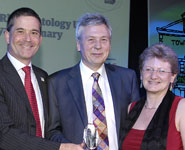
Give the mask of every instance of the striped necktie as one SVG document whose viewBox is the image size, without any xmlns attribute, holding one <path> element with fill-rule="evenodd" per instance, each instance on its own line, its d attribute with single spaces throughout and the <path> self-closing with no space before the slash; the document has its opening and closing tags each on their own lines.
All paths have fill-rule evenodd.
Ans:
<svg viewBox="0 0 185 150">
<path fill-rule="evenodd" d="M 38 109 L 36 97 L 33 86 L 31 80 L 31 78 L 30 67 L 28 66 L 25 67 L 21 69 L 25 72 L 25 89 L 30 103 L 32 110 L 36 123 L 36 136 L 41 137 L 42 137 L 42 134 L 40 121 Z"/>
<path fill-rule="evenodd" d="M 100 74 L 96 72 L 92 74 L 92 76 L 94 79 L 94 81 L 92 89 L 93 108 L 93 124 L 94 124 L 98 131 L 99 137 L 97 150 L 109 150 L 109 144 L 108 135 L 107 124 L 105 112 L 105 107 L 103 98 L 101 90 L 99 86 L 98 81 Z"/>
</svg>

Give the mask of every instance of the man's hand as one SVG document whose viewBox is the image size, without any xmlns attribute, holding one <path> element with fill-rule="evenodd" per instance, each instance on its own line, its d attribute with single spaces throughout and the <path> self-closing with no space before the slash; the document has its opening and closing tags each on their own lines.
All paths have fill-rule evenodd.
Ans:
<svg viewBox="0 0 185 150">
<path fill-rule="evenodd" d="M 58 150 L 85 150 L 83 149 L 84 145 L 82 142 L 82 144 L 78 144 L 66 143 L 67 144 L 62 144 L 60 145 L 60 149 Z"/>
</svg>

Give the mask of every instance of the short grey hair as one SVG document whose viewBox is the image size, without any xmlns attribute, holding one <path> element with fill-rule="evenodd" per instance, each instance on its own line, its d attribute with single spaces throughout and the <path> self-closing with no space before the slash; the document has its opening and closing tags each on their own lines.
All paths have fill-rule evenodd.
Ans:
<svg viewBox="0 0 185 150">
<path fill-rule="evenodd" d="M 107 18 L 102 15 L 98 13 L 86 13 L 80 17 L 77 22 L 76 29 L 76 40 L 80 40 L 81 38 L 81 34 L 83 30 L 83 26 L 84 27 L 92 25 L 100 25 L 104 24 L 108 29 L 110 34 L 110 38 L 112 34 L 112 29 L 109 22 Z"/>
</svg>

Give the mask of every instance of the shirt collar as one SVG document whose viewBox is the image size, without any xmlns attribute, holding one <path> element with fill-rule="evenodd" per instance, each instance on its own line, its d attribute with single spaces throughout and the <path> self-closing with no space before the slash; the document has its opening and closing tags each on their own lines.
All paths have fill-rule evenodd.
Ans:
<svg viewBox="0 0 185 150">
<path fill-rule="evenodd" d="M 83 63 L 81 59 L 80 66 L 81 73 L 83 77 L 83 78 L 88 80 L 95 71 L 92 70 Z M 106 74 L 105 70 L 105 66 L 103 63 L 102 66 L 95 72 L 98 72 L 100 74 L 100 78 L 102 78 L 103 77 L 104 79 Z"/>
<path fill-rule="evenodd" d="M 8 57 L 10 61 L 13 65 L 17 71 L 21 70 L 22 68 L 26 66 L 26 65 L 21 62 L 14 57 L 8 52 L 7 53 L 7 57 Z M 30 66 L 32 69 L 32 64 L 31 63 L 27 66 Z"/>
</svg>

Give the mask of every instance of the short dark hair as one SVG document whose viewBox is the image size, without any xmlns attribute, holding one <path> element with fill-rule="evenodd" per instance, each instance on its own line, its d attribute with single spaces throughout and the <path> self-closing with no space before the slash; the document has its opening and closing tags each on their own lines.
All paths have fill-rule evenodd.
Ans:
<svg viewBox="0 0 185 150">
<path fill-rule="evenodd" d="M 177 55 L 174 50 L 170 47 L 162 43 L 157 43 L 145 49 L 142 53 L 139 58 L 139 64 L 140 70 L 142 70 L 144 65 L 145 61 L 151 58 L 155 58 L 155 57 L 169 63 L 171 65 L 171 69 L 170 67 L 172 73 L 174 74 L 178 74 L 179 72 L 178 58 Z"/>
<path fill-rule="evenodd" d="M 79 40 L 80 40 L 82 31 L 83 29 L 83 27 L 93 25 L 101 25 L 103 24 L 108 28 L 110 35 L 111 38 L 112 30 L 112 29 L 109 22 L 107 18 L 102 15 L 98 13 L 86 13 L 80 17 L 77 22 L 76 29 L 76 39 Z"/>
<path fill-rule="evenodd" d="M 8 18 L 7 25 L 7 30 L 9 33 L 14 24 L 14 20 L 19 17 L 22 16 L 32 16 L 36 18 L 36 20 L 37 18 L 40 24 L 40 33 L 41 31 L 41 20 L 39 16 L 33 9 L 25 7 L 24 7 L 17 9 L 10 14 Z"/>
</svg>

